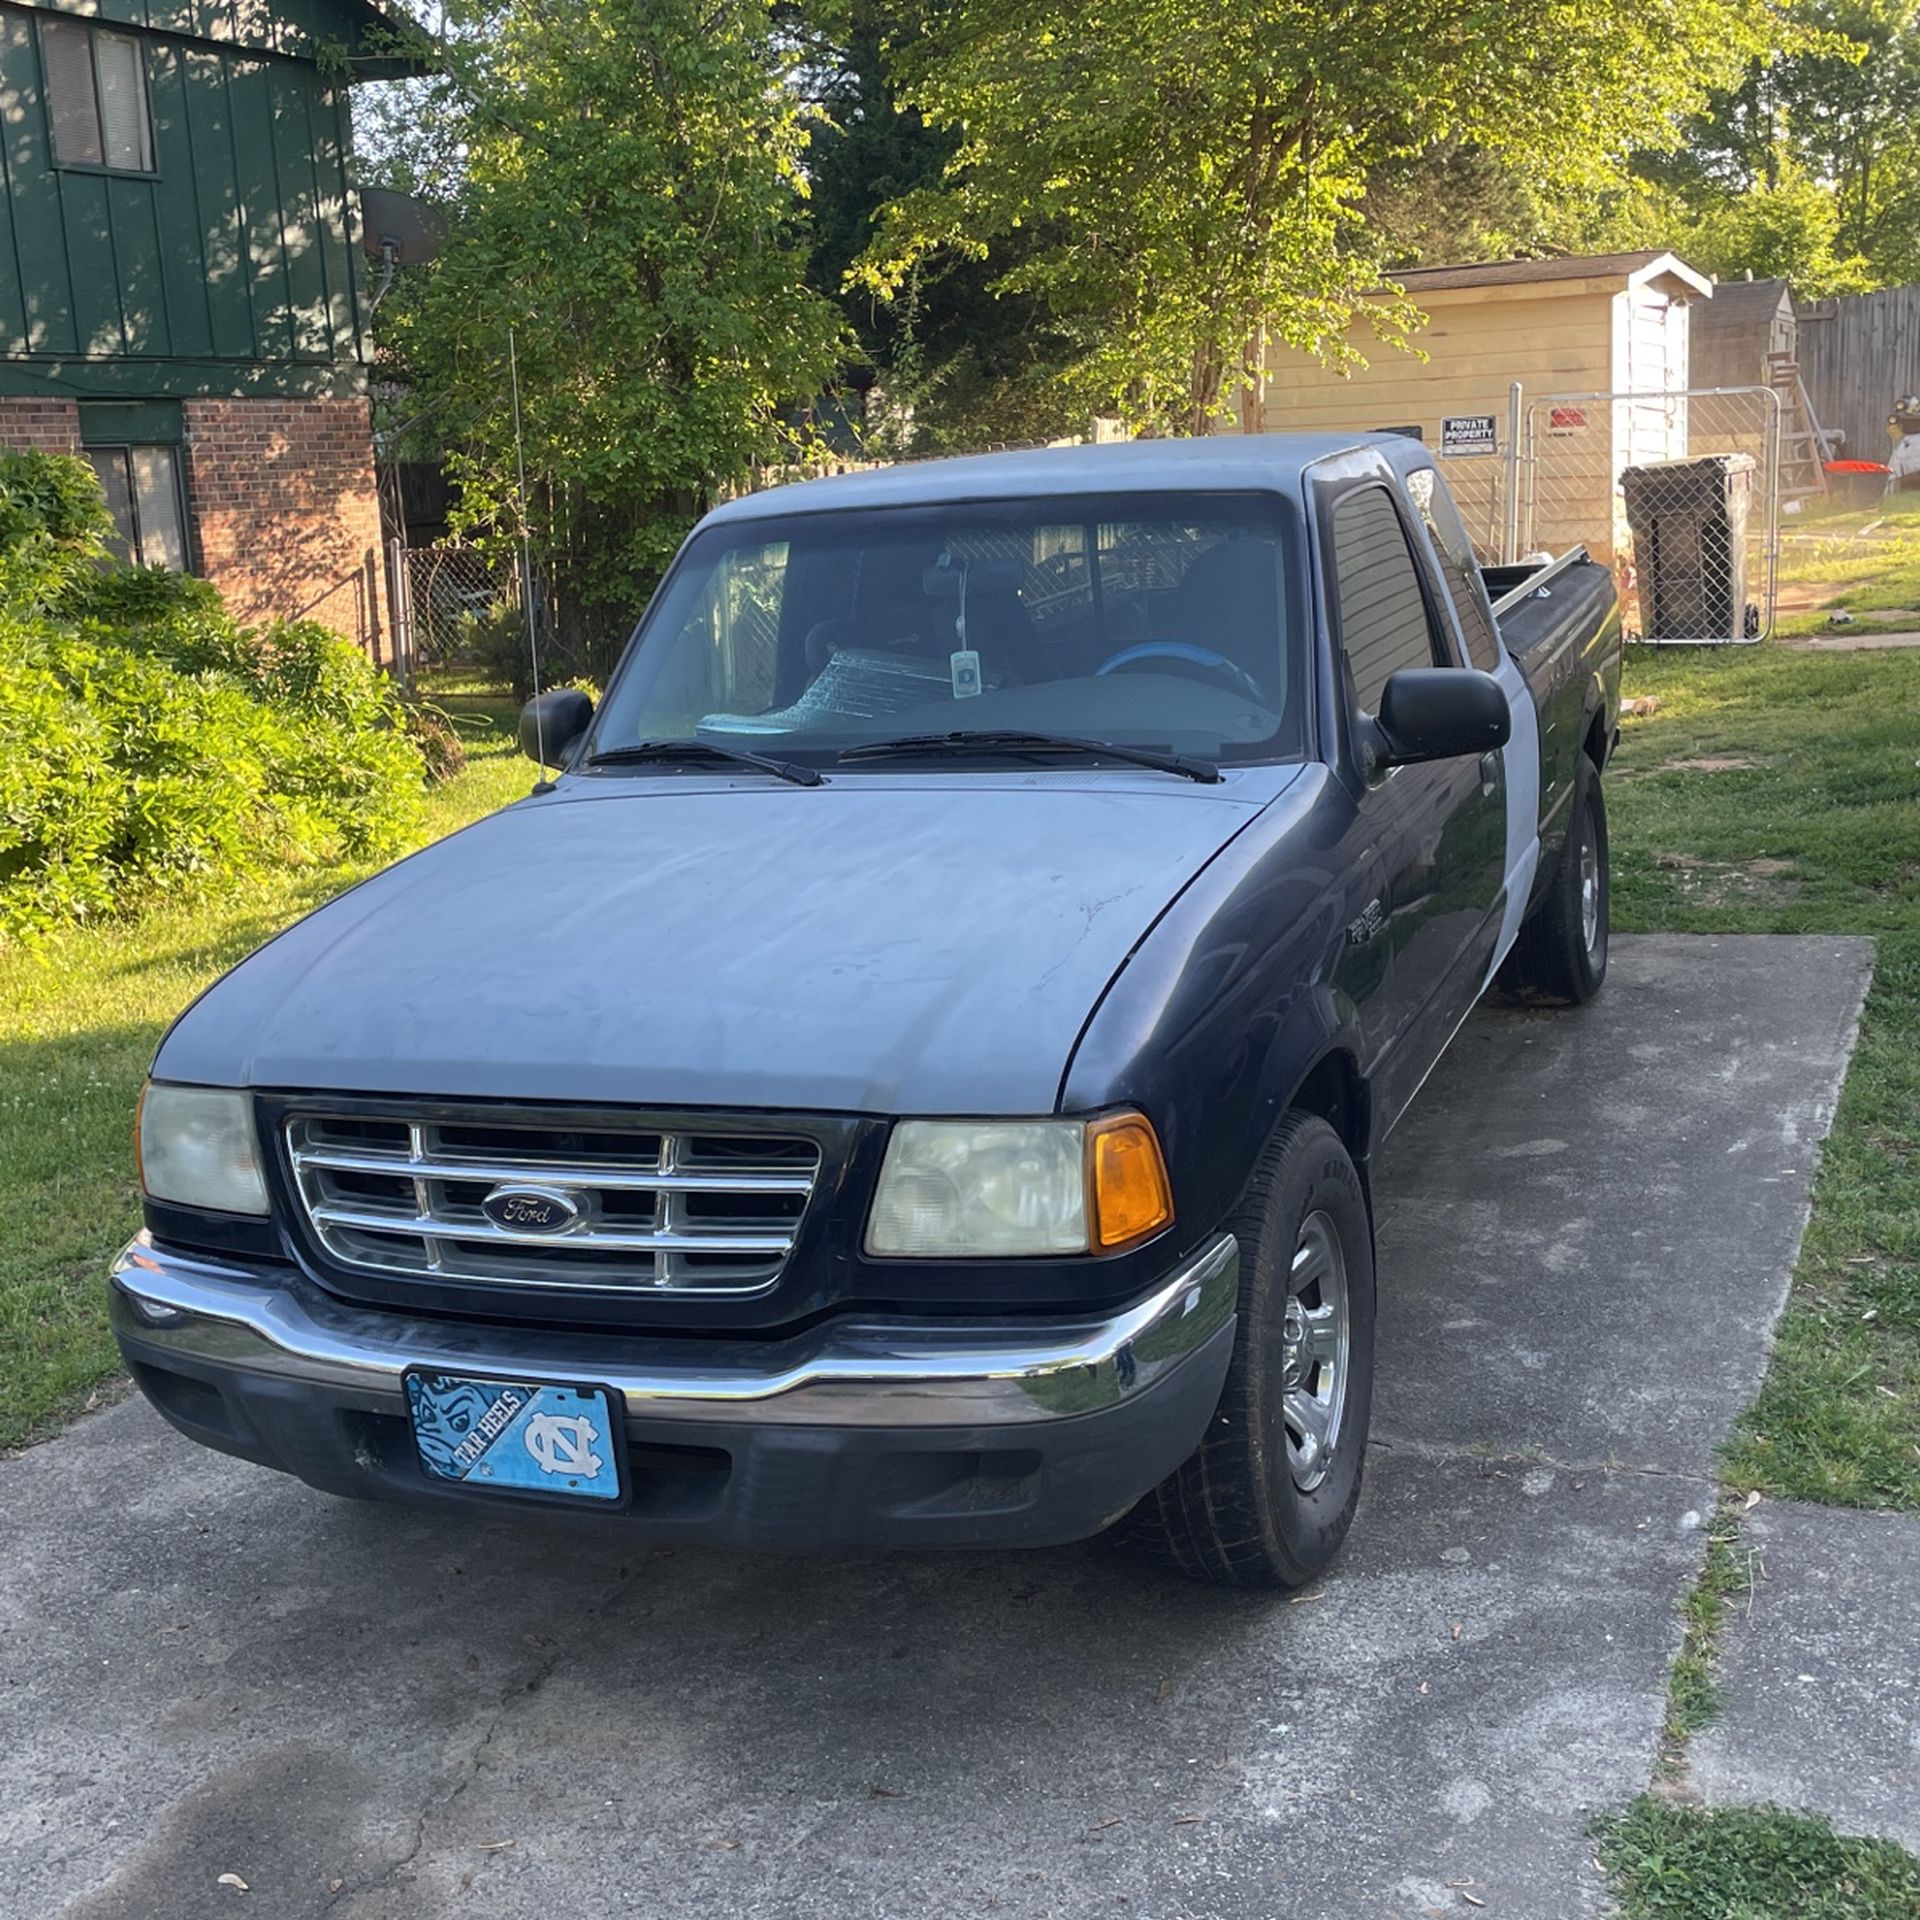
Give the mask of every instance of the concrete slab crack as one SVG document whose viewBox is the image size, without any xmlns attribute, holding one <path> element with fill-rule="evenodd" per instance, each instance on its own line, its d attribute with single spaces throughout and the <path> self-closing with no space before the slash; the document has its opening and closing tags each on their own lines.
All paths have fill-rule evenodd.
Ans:
<svg viewBox="0 0 1920 1920">
<path fill-rule="evenodd" d="M 541 1691 L 559 1668 L 570 1648 L 557 1643 L 530 1672 L 502 1691 L 458 1767 L 458 1776 L 445 1791 L 427 1801 L 416 1816 L 413 1837 L 405 1852 L 368 1880 L 342 1889 L 338 1898 L 358 1904 L 362 1899 L 388 1890 L 411 1869 L 425 1848 L 429 1831 L 445 1818 L 478 1777 L 485 1757 L 503 1723 L 516 1706 Z M 628 1569 L 622 1567 L 603 1596 L 578 1614 L 579 1630 L 570 1637 L 578 1641 L 612 1606 L 628 1582 Z"/>
<path fill-rule="evenodd" d="M 1612 1458 L 1601 1460 L 1567 1460 L 1533 1448 L 1505 1450 L 1413 1440 L 1376 1433 L 1370 1439 L 1369 1450 L 1396 1454 L 1407 1458 L 1436 1463 L 1548 1471 L 1558 1474 L 1615 1474 L 1667 1480 L 1707 1490 L 1710 1500 L 1719 1483 L 1711 1472 L 1635 1463 Z"/>
</svg>

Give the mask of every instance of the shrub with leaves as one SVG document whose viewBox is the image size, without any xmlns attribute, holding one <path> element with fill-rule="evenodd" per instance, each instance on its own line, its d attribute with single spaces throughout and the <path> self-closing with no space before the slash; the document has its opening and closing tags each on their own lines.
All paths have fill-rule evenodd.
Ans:
<svg viewBox="0 0 1920 1920">
<path fill-rule="evenodd" d="M 19 614 L 41 611 L 85 578 L 104 556 L 112 525 L 97 478 L 84 461 L 68 457 L 0 452 L 0 608 Z"/>
<path fill-rule="evenodd" d="M 405 184 L 448 204 L 448 233 L 436 261 L 404 282 L 382 313 L 382 355 L 405 374 L 409 411 L 432 417 L 461 488 L 457 516 L 472 537 L 499 543 L 522 532 L 520 470 L 524 463 L 527 533 L 551 594 L 542 656 L 556 672 L 605 675 L 683 534 L 714 499 L 806 445 L 803 415 L 836 374 L 845 342 L 839 309 L 807 284 L 807 152 L 813 123 L 791 9 L 752 0 L 449 0 L 435 78 L 405 95 L 406 147 L 426 163 Z M 510 326 L 518 370 L 518 410 L 508 382 Z"/>
<path fill-rule="evenodd" d="M 499 600 L 483 612 L 468 612 L 459 618 L 457 659 L 475 668 L 488 684 L 504 689 L 516 700 L 524 702 L 535 692 L 525 618 L 518 601 L 510 597 Z"/>
<path fill-rule="evenodd" d="M 431 700 L 415 696 L 407 700 L 404 717 L 410 737 L 423 757 L 428 779 L 435 784 L 454 778 L 467 767 L 468 757 L 458 722 L 445 708 Z"/>
<path fill-rule="evenodd" d="M 105 555 L 106 518 L 97 483 L 84 462 L 61 455 L 0 455 L 0 937 L 110 911 L 163 881 L 233 877 L 276 863 L 379 858 L 400 850 L 418 820 L 424 765 L 391 685 L 348 643 L 311 621 L 248 630 L 234 623 L 207 582 L 113 563 Z"/>
</svg>

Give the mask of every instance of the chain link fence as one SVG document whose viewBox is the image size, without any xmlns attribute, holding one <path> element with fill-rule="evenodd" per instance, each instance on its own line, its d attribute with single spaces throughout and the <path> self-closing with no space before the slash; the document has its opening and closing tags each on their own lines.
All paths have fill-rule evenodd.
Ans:
<svg viewBox="0 0 1920 1920">
<path fill-rule="evenodd" d="M 411 547 L 396 541 L 389 548 L 389 574 L 399 675 L 409 686 L 465 670 L 504 684 L 517 684 L 523 675 L 517 659 L 526 649 L 521 589 L 515 561 L 471 546 L 451 545 Z"/>
<path fill-rule="evenodd" d="M 1781 480 L 1781 399 L 1772 387 L 1549 395 L 1528 400 L 1507 466 L 1507 538 L 1501 543 L 1510 556 L 1559 552 L 1580 543 L 1616 570 L 1628 636 L 1654 643 L 1736 643 L 1760 640 L 1772 631 L 1776 610 Z"/>
</svg>

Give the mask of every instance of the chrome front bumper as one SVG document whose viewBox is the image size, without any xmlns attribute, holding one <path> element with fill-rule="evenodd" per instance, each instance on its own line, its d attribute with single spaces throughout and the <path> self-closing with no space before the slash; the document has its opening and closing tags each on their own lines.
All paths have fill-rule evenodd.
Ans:
<svg viewBox="0 0 1920 1920">
<path fill-rule="evenodd" d="M 308 1387 L 332 1405 L 385 1415 L 405 1412 L 404 1373 L 416 1369 L 609 1388 L 623 1397 L 629 1421 L 660 1433 L 664 1423 L 695 1441 L 704 1426 L 920 1429 L 1011 1427 L 1113 1411 L 1138 1401 L 1205 1347 L 1224 1355 L 1238 1287 L 1238 1246 L 1231 1234 L 1217 1235 L 1144 1298 L 1120 1313 L 1097 1319 L 949 1323 L 892 1319 L 839 1322 L 781 1339 L 750 1341 L 594 1335 L 416 1319 L 347 1306 L 285 1270 L 257 1271 L 156 1247 L 143 1233 L 125 1248 L 112 1267 L 111 1319 L 134 1369 L 174 1367 L 202 1378 L 236 1375 L 292 1391 Z"/>
</svg>

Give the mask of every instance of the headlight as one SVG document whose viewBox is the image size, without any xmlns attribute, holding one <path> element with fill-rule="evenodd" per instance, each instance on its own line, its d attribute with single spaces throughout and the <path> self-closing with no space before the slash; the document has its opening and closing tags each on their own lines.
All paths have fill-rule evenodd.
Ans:
<svg viewBox="0 0 1920 1920">
<path fill-rule="evenodd" d="M 206 1210 L 264 1216 L 269 1211 L 248 1098 L 239 1091 L 148 1083 L 142 1097 L 137 1126 L 138 1159 L 143 1189 L 154 1200 Z"/>
<path fill-rule="evenodd" d="M 868 1253 L 882 1257 L 997 1258 L 1112 1251 L 1138 1242 L 1172 1222 L 1173 1212 L 1159 1145 L 1148 1122 L 1136 1113 L 1093 1121 L 1053 1119 L 1030 1121 L 904 1121 L 896 1124 L 888 1144 L 865 1241 Z"/>
</svg>

